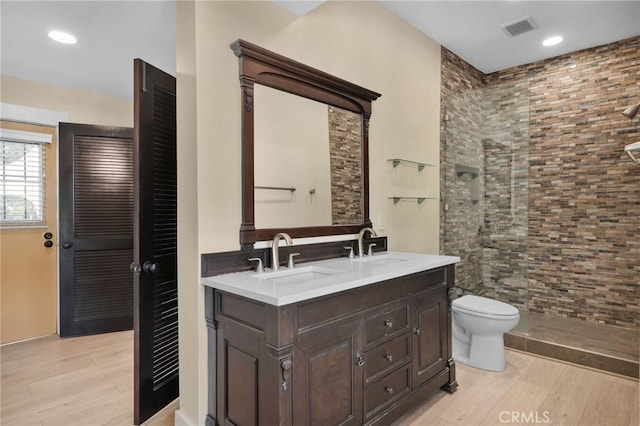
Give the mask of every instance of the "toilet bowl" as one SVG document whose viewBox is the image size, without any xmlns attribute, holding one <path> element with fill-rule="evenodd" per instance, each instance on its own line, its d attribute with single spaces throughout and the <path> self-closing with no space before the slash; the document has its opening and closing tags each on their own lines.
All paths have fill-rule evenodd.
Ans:
<svg viewBox="0 0 640 426">
<path fill-rule="evenodd" d="M 492 371 L 501 371 L 505 369 L 504 333 L 512 329 L 518 324 L 520 317 L 518 309 L 506 303 L 483 297 L 471 295 L 466 295 L 452 301 L 453 342 L 452 340 L 453 357 L 455 361 L 475 367 Z"/>
</svg>

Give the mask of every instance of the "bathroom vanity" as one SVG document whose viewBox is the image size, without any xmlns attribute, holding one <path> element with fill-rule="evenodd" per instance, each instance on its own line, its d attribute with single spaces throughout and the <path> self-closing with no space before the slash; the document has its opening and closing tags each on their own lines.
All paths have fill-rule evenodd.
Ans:
<svg viewBox="0 0 640 426">
<path fill-rule="evenodd" d="M 388 252 L 382 252 L 359 259 L 338 258 L 311 262 L 273 272 L 250 271 L 218 275 L 204 278 L 209 345 L 209 407 L 208 424 L 256 425 L 287 425 L 388 424 L 424 401 L 432 393 L 440 388 L 452 393 L 456 388 L 455 368 L 451 353 L 451 325 L 449 291 L 453 286 L 455 257 Z"/>
<path fill-rule="evenodd" d="M 242 214 L 239 233 L 240 251 L 202 254 L 202 283 L 205 287 L 206 315 L 208 334 L 208 425 L 304 425 L 387 424 L 421 403 L 438 388 L 452 393 L 457 387 L 451 344 L 450 292 L 453 286 L 455 257 L 387 252 L 386 237 L 377 237 L 369 217 L 369 174 L 368 141 L 372 103 L 380 94 L 239 39 L 230 45 L 238 59 L 241 101 L 242 185 Z M 255 86 L 270 88 L 286 98 L 292 96 L 319 103 L 319 121 L 331 123 L 322 155 L 313 155 L 330 177 L 299 192 L 289 181 L 301 186 L 308 176 L 275 174 L 276 169 L 290 171 L 297 165 L 285 166 L 284 159 L 298 147 L 307 148 L 309 138 L 303 134 L 284 148 L 269 144 L 270 135 L 280 142 L 297 122 L 287 113 L 279 113 L 278 104 L 260 104 L 268 95 Z M 268 108 L 288 119 L 274 129 L 261 127 L 260 109 Z M 286 198 L 265 202 L 264 190 L 293 194 Z M 298 238 L 331 236 L 316 244 L 295 244 Z M 330 212 L 325 216 L 298 222 L 309 210 Z M 280 215 L 261 208 L 270 203 L 285 208 Z M 293 204 L 309 204 L 298 211 Z M 278 247 L 282 236 L 288 245 Z M 272 158 L 266 165 L 257 162 Z M 265 181 L 280 178 L 282 182 Z"/>
</svg>

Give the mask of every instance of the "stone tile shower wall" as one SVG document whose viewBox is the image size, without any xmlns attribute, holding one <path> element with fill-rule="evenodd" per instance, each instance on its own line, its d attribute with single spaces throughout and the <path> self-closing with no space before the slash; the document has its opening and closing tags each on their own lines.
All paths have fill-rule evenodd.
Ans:
<svg viewBox="0 0 640 426">
<path fill-rule="evenodd" d="M 440 217 L 440 245 L 442 254 L 460 256 L 461 262 L 456 265 L 456 286 L 477 293 L 481 291 L 483 246 L 482 235 L 484 197 L 473 201 L 471 196 L 472 182 L 467 175 L 456 173 L 456 166 L 461 166 L 480 171 L 483 167 L 482 132 L 482 110 L 479 106 L 482 98 L 483 74 L 447 50 L 442 48 L 441 124 L 440 189 L 441 194 Z M 483 192 L 482 177 L 479 172 L 479 192 Z"/>
<path fill-rule="evenodd" d="M 443 109 L 451 97 L 460 97 L 465 91 L 484 87 L 488 98 L 493 87 L 497 89 L 498 97 L 505 85 L 525 80 L 529 83 L 528 167 L 520 168 L 524 154 L 516 145 L 500 145 L 495 136 L 483 136 L 484 159 L 483 189 L 484 193 L 482 239 L 478 240 L 467 231 L 441 230 L 441 247 L 446 248 L 455 243 L 447 240 L 468 238 L 471 247 L 481 246 L 484 256 L 478 263 L 486 266 L 480 286 L 482 293 L 509 300 L 519 291 L 526 295 L 526 306 L 532 311 L 633 328 L 640 326 L 640 166 L 634 165 L 623 151 L 624 145 L 640 140 L 639 119 L 629 120 L 620 114 L 625 107 L 640 102 L 640 37 L 630 39 L 479 77 L 478 72 L 444 49 L 442 55 Z M 501 262 L 507 265 L 526 264 L 527 289 L 520 289 L 521 279 L 508 283 L 508 276 L 500 277 Z M 506 168 L 517 174 L 522 173 L 522 179 L 512 179 L 509 185 L 526 185 L 526 190 L 505 192 Z M 456 270 L 459 283 L 477 279 L 464 267 Z M 524 204 L 527 211 L 526 241 L 517 238 L 524 229 L 519 219 L 524 214 Z M 446 180 L 452 177 L 443 164 L 442 184 L 446 202 Z M 444 154 L 448 149 L 447 132 L 443 130 L 441 145 Z M 478 81 L 482 83 L 474 87 L 462 87 L 458 81 Z M 515 201 L 515 214 L 506 217 L 506 206 Z M 441 221 L 447 228 L 449 222 L 443 207 Z M 519 254 L 508 260 L 503 256 L 514 251 Z M 496 197 L 498 208 L 493 210 L 491 197 Z M 526 204 L 517 197 L 527 193 Z M 491 251 L 493 243 L 498 249 L 494 256 Z"/>
<path fill-rule="evenodd" d="M 361 207 L 361 182 L 362 178 L 361 167 L 361 146 L 362 124 L 360 115 L 352 112 L 334 107 L 328 107 L 329 138 L 330 148 L 330 165 L 332 208 L 332 225 L 355 224 L 362 222 Z"/>
<path fill-rule="evenodd" d="M 623 151 L 624 145 L 640 140 L 639 119 L 629 120 L 620 114 L 626 106 L 640 102 L 640 37 L 566 55 L 491 75 L 487 84 L 496 84 L 524 73 L 531 78 L 530 95 L 529 242 L 529 310 L 634 328 L 640 325 L 640 166 L 634 165 Z"/>
</svg>

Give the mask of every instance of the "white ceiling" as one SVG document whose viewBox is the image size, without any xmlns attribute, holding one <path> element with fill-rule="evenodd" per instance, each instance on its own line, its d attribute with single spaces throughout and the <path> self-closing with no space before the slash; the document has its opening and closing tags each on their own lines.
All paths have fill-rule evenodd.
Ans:
<svg viewBox="0 0 640 426">
<path fill-rule="evenodd" d="M 384 6 L 483 72 L 489 73 L 575 51 L 593 47 L 635 36 L 640 34 L 640 1 L 513 1 L 380 1 Z M 500 26 L 532 16 L 539 28 L 513 37 L 508 36 Z M 542 40 L 555 35 L 561 35 L 565 40 L 556 46 L 542 47 Z"/>
<path fill-rule="evenodd" d="M 133 91 L 133 59 L 138 57 L 174 75 L 176 67 L 175 4 L 174 0 L 158 1 L 22 1 L 0 0 L 1 29 L 0 74 L 130 99 Z M 601 0 L 597 1 L 390 1 L 380 0 L 382 5 L 482 71 L 487 73 L 634 36 L 640 35 L 640 0 L 630 1 Z M 511 38 L 498 26 L 532 16 L 539 26 L 533 31 Z M 296 15 L 302 15 L 321 5 L 324 1 L 273 1 Z M 45 35 L 51 29 L 61 29 L 74 33 L 79 41 L 73 46 L 56 44 Z M 561 34 L 565 41 L 556 47 L 544 48 L 541 43 L 547 36 Z"/>
<path fill-rule="evenodd" d="M 125 99 L 133 99 L 133 58 L 140 58 L 174 75 L 176 70 L 176 17 L 174 1 L 19 1 L 0 0 L 1 29 L 0 74 L 103 94 Z M 74 34 L 79 42 L 74 45 L 65 45 L 55 42 L 47 37 L 49 30 L 63 30 Z"/>
</svg>

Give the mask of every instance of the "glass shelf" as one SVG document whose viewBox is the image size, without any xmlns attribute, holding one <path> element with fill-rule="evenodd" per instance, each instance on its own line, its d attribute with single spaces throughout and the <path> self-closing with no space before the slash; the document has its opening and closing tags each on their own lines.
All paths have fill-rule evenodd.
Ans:
<svg viewBox="0 0 640 426">
<path fill-rule="evenodd" d="M 428 197 L 408 196 L 392 196 L 387 198 L 393 200 L 394 204 L 396 204 L 401 200 L 416 200 L 418 204 L 422 204 L 425 200 L 435 200 L 438 198 L 434 197 Z"/>
<path fill-rule="evenodd" d="M 401 159 L 395 158 L 397 159 L 388 159 L 387 161 L 392 163 L 394 168 L 401 164 L 401 163 L 417 167 L 418 171 L 422 171 L 425 167 L 435 167 L 435 165 L 419 162 L 409 160 Z"/>
</svg>

